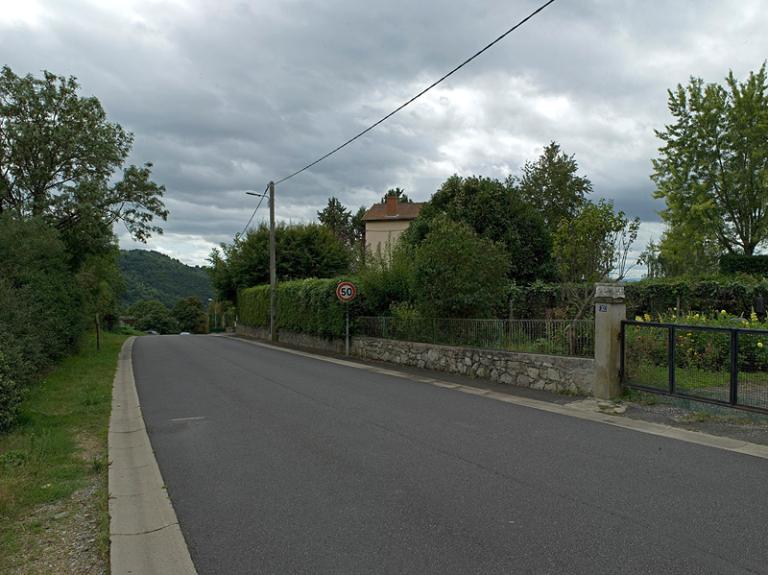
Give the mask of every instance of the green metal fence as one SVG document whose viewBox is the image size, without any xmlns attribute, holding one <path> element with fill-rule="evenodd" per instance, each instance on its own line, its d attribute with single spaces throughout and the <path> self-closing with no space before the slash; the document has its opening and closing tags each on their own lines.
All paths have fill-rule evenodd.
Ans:
<svg viewBox="0 0 768 575">
<path fill-rule="evenodd" d="M 580 357 L 594 357 L 594 320 L 563 320 L 531 319 L 509 320 L 487 319 L 443 319 L 380 317 L 360 317 L 356 319 L 355 333 L 362 336 L 445 345 Z"/>
</svg>

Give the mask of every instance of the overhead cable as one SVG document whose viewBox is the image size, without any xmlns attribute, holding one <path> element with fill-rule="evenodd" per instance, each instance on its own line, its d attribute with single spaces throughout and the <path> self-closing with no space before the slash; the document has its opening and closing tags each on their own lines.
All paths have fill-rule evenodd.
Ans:
<svg viewBox="0 0 768 575">
<path fill-rule="evenodd" d="M 472 61 L 537 15 L 550 5 L 556 0 L 549 0 L 528 15 L 491 42 L 458 65 L 434 82 L 422 90 L 414 96 L 380 119 L 343 143 L 300 169 L 276 181 L 275 184 L 280 184 L 294 177 L 316 165 L 342 149 L 370 131 L 406 107 Z"/>
</svg>

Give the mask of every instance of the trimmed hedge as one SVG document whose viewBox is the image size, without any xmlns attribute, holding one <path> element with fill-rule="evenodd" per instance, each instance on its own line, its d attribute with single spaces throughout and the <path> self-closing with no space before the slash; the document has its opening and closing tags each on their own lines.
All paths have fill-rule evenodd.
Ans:
<svg viewBox="0 0 768 575">
<path fill-rule="evenodd" d="M 627 298 L 627 315 L 632 317 L 646 313 L 653 315 L 665 312 L 679 306 L 681 312 L 690 310 L 704 312 L 715 310 L 724 310 L 732 315 L 738 316 L 743 315 L 748 316 L 755 305 L 755 300 L 760 294 L 768 306 L 768 280 L 759 280 L 752 278 L 741 278 L 737 279 L 721 278 L 716 279 L 691 281 L 687 280 L 647 280 L 626 285 L 625 289 Z"/>
<path fill-rule="evenodd" d="M 647 313 L 651 315 L 668 312 L 679 305 L 682 311 L 690 310 L 704 312 L 726 310 L 729 314 L 737 316 L 743 315 L 748 316 L 755 305 L 755 299 L 761 294 L 768 308 L 768 280 L 743 276 L 736 278 L 721 277 L 706 280 L 666 279 L 651 279 L 638 282 L 625 284 L 628 318 Z M 541 318 L 556 312 L 569 316 L 569 311 L 564 301 L 561 285 L 536 282 L 528 286 L 511 285 L 509 292 L 513 316 L 519 318 Z"/>
<path fill-rule="evenodd" d="M 302 333 L 324 337 L 340 337 L 344 335 L 346 307 L 338 301 L 335 292 L 337 284 L 344 279 L 353 278 L 337 278 L 333 279 L 306 279 L 279 283 L 277 296 L 278 312 L 277 328 L 293 332 Z M 243 290 L 239 294 L 239 321 L 245 325 L 256 327 L 269 327 L 270 285 L 261 285 Z M 363 307 L 359 298 L 349 305 L 352 315 L 358 315 Z"/>
<path fill-rule="evenodd" d="M 725 275 L 739 274 L 740 273 L 759 276 L 768 276 L 768 255 L 754 255 L 750 256 L 737 254 L 728 254 L 721 256 L 719 264 L 721 273 Z"/>
</svg>

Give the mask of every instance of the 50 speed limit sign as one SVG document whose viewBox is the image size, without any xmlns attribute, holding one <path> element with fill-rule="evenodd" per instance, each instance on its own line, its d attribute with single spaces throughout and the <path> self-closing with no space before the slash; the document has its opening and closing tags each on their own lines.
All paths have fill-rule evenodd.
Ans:
<svg viewBox="0 0 768 575">
<path fill-rule="evenodd" d="M 336 294 L 338 299 L 343 303 L 348 303 L 354 300 L 357 294 L 357 288 L 352 282 L 344 281 L 338 284 L 336 290 Z"/>
</svg>

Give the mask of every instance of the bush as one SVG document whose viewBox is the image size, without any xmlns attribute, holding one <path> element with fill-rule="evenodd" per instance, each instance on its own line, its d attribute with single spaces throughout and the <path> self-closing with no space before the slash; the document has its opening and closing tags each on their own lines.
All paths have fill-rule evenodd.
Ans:
<svg viewBox="0 0 768 575">
<path fill-rule="evenodd" d="M 339 279 L 309 279 L 280 283 L 278 287 L 277 303 L 278 307 L 277 322 L 278 329 L 324 337 L 339 337 L 344 334 L 346 305 L 350 306 L 350 312 L 358 316 L 363 306 L 359 299 L 349 304 L 341 304 L 336 297 L 335 292 Z M 269 284 L 241 290 L 239 300 L 239 316 L 241 324 L 257 327 L 269 327 L 270 291 Z"/>
<path fill-rule="evenodd" d="M 413 286 L 414 302 L 424 317 L 467 318 L 493 317 L 499 310 L 503 309 L 509 256 L 501 245 L 477 235 L 469 226 L 442 217 L 434 219 L 429 233 L 421 244 L 416 248 L 413 272 Z"/>
<path fill-rule="evenodd" d="M 163 334 L 179 333 L 179 327 L 177 322 L 162 302 L 155 300 L 137 302 L 129 310 L 129 314 L 135 318 L 134 328 L 143 331 L 153 330 Z"/>
<path fill-rule="evenodd" d="M 737 278 L 718 278 L 706 280 L 646 280 L 626 285 L 627 311 L 629 317 L 646 314 L 657 315 L 679 307 L 679 312 L 690 311 L 707 312 L 711 310 L 726 310 L 729 314 L 737 316 L 743 315 L 748 316 L 754 306 L 757 295 L 761 295 L 768 304 L 768 280 L 760 280 L 746 276 Z"/>
<path fill-rule="evenodd" d="M 768 255 L 752 255 L 752 256 L 737 254 L 727 254 L 720 257 L 720 272 L 725 275 L 736 274 L 740 273 L 759 276 L 768 276 Z"/>
<path fill-rule="evenodd" d="M 173 315 L 181 331 L 196 333 L 206 333 L 206 313 L 203 305 L 198 298 L 193 296 L 182 299 L 177 302 L 173 309 Z"/>
<path fill-rule="evenodd" d="M 74 277 L 67 267 L 65 248 L 57 232 L 38 219 L 19 221 L 3 215 L 0 219 L 0 348 L 2 355 L 0 362 L 0 428 L 10 425 L 20 395 L 33 381 L 36 375 L 70 352 L 77 346 L 84 328 L 83 299 Z"/>
</svg>

